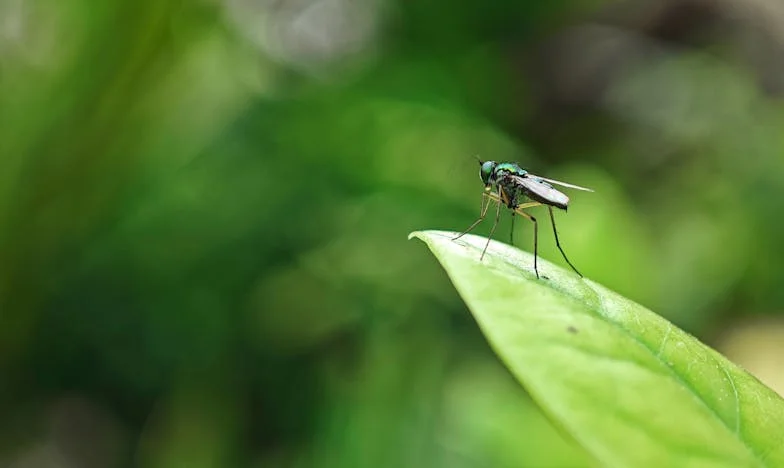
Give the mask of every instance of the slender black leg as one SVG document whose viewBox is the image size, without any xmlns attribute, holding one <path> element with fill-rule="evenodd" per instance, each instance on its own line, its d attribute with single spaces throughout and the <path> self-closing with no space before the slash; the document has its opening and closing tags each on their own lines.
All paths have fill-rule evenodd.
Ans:
<svg viewBox="0 0 784 468">
<path fill-rule="evenodd" d="M 583 276 L 574 266 L 567 257 L 564 251 L 560 245 L 556 228 L 552 207 L 548 206 L 549 213 L 557 246 L 563 257 L 572 269 L 581 277 Z"/>
<path fill-rule="evenodd" d="M 509 243 L 510 245 L 514 245 L 514 232 L 515 212 L 511 210 L 511 224 L 510 235 L 509 239 L 510 239 Z"/>
<path fill-rule="evenodd" d="M 535 217 L 530 218 L 534 225 L 534 266 L 535 272 L 537 279 L 539 279 L 538 266 L 537 268 L 538 250 L 538 224 Z"/>
<path fill-rule="evenodd" d="M 451 240 L 456 240 L 472 230 L 480 223 L 485 219 L 487 211 L 489 207 L 491 199 L 486 195 L 488 194 L 483 193 L 482 200 L 482 205 L 480 209 L 480 217 L 464 231 L 460 234 Z M 487 197 L 487 203 L 485 204 L 484 202 Z"/>
<path fill-rule="evenodd" d="M 514 211 L 518 214 L 525 217 L 534 223 L 534 269 L 537 279 L 541 278 L 538 272 L 537 260 L 538 254 L 538 224 L 536 218 L 518 208 Z"/>
<path fill-rule="evenodd" d="M 482 261 L 484 254 L 485 254 L 491 240 L 500 218 L 501 206 L 500 201 L 497 205 L 497 209 L 494 223 L 489 234 L 486 244 L 480 256 L 480 262 Z M 501 190 L 499 186 L 499 198 L 501 195 Z M 489 206 L 489 200 L 488 203 Z"/>
</svg>

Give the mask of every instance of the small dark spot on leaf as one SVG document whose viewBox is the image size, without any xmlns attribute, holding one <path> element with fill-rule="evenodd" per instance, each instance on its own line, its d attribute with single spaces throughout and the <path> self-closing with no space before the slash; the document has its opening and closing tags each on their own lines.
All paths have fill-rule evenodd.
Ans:
<svg viewBox="0 0 784 468">
<path fill-rule="evenodd" d="M 574 334 L 578 333 L 578 329 L 573 326 L 568 326 L 567 329 L 567 331 Z"/>
<path fill-rule="evenodd" d="M 546 280 L 548 280 L 551 278 L 547 277 L 549 276 L 541 275 L 542 278 Z"/>
</svg>

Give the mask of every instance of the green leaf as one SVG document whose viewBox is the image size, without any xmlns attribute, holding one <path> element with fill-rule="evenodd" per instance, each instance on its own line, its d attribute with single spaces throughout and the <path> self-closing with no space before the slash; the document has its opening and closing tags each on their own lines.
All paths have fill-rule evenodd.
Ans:
<svg viewBox="0 0 784 468">
<path fill-rule="evenodd" d="M 717 467 L 784 466 L 784 399 L 717 352 L 649 310 L 605 288 L 539 258 L 538 265 L 543 278 L 537 280 L 533 272 L 533 256 L 502 243 L 492 242 L 482 262 L 478 260 L 487 238 L 467 235 L 453 242 L 454 232 L 424 231 L 410 234 L 424 241 L 438 258 L 497 354 L 547 414 L 605 467 Z"/>
</svg>

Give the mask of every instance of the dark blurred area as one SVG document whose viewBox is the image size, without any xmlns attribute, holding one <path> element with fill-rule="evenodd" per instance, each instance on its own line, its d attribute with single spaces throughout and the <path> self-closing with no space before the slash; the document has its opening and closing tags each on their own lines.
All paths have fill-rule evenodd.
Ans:
<svg viewBox="0 0 784 468">
<path fill-rule="evenodd" d="M 778 0 L 731 0 L 483 2 L 364 0 L 0 0 L 0 466 L 17 468 L 182 467 L 502 467 L 595 466 L 584 452 L 548 422 L 495 357 L 442 270 L 420 242 L 405 240 L 412 229 L 464 230 L 477 217 L 482 188 L 474 156 L 518 163 L 537 174 L 591 187 L 595 194 L 573 193 L 569 213 L 557 213 L 561 241 L 585 276 L 638 301 L 722 351 L 780 392 L 784 392 L 784 137 L 784 7 Z M 544 258 L 563 264 L 546 229 L 539 245 Z M 515 244 L 531 250 L 531 227 L 518 222 Z M 496 238 L 508 239 L 509 219 L 505 217 Z"/>
</svg>

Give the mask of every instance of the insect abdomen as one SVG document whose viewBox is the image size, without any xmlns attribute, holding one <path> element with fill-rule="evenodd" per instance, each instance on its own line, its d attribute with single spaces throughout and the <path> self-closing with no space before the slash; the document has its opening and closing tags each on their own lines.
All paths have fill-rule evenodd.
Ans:
<svg viewBox="0 0 784 468">
<path fill-rule="evenodd" d="M 540 203 L 547 205 L 553 206 L 566 211 L 568 207 L 569 199 L 567 196 L 562 193 L 558 192 L 553 193 L 551 197 L 547 198 L 543 197 L 538 194 L 531 191 L 526 191 L 525 195 L 529 198 Z"/>
</svg>

